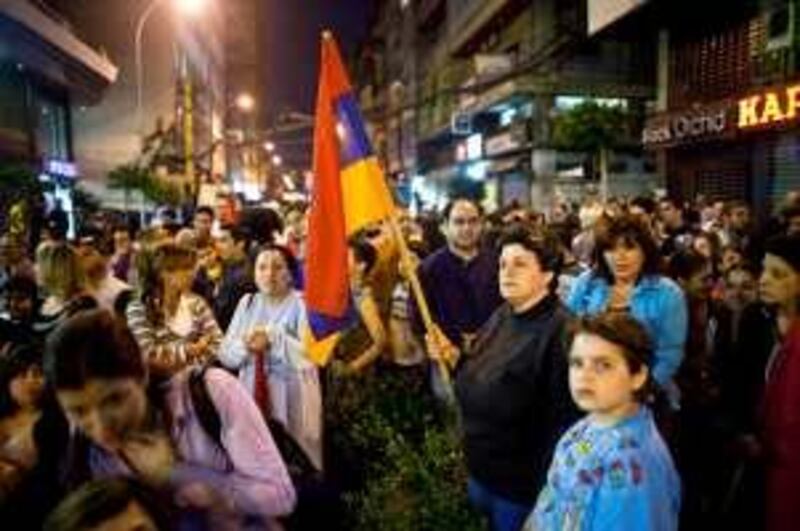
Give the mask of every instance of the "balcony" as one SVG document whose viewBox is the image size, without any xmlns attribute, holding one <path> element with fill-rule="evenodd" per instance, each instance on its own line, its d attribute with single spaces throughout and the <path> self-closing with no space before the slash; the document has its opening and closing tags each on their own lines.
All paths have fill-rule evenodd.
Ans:
<svg viewBox="0 0 800 531">
<path fill-rule="evenodd" d="M 513 0 L 449 0 L 448 5 L 448 23 L 451 54 L 460 55 L 471 41 L 507 6 L 513 3 Z"/>
</svg>

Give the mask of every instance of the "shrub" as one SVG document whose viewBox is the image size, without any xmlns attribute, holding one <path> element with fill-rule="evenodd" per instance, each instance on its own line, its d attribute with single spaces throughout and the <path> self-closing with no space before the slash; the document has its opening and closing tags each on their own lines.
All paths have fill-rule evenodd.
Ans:
<svg viewBox="0 0 800 531">
<path fill-rule="evenodd" d="M 424 374 L 390 368 L 378 367 L 375 371 L 355 377 L 332 377 L 327 386 L 326 420 L 329 450 L 328 467 L 343 488 L 348 514 L 343 529 L 386 530 L 463 530 L 482 529 L 481 521 L 469 507 L 466 497 L 466 470 L 455 427 L 455 416 L 452 411 L 442 410 L 428 391 Z"/>
</svg>

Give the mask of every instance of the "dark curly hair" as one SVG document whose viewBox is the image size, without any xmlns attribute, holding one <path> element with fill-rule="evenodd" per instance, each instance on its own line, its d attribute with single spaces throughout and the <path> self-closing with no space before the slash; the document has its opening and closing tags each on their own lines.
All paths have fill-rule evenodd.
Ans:
<svg viewBox="0 0 800 531">
<path fill-rule="evenodd" d="M 521 224 L 514 224 L 501 234 L 498 247 L 501 251 L 504 246 L 517 244 L 531 252 L 536 256 L 542 271 L 553 273 L 553 278 L 548 287 L 550 291 L 554 291 L 558 284 L 558 279 L 563 260 L 558 238 L 548 231 L 535 230 Z"/>
<path fill-rule="evenodd" d="M 638 218 L 630 215 L 624 215 L 619 217 L 607 220 L 602 231 L 598 231 L 595 252 L 595 275 L 605 279 L 610 284 L 614 284 L 614 274 L 605 259 L 604 254 L 620 243 L 628 247 L 638 247 L 644 255 L 644 260 L 640 274 L 640 278 L 644 276 L 660 274 L 660 255 L 656 241 L 649 227 Z"/>
</svg>

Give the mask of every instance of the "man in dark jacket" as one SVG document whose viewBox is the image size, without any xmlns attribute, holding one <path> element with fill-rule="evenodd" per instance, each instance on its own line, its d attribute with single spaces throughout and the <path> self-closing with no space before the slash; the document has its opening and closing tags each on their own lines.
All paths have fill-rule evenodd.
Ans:
<svg viewBox="0 0 800 531">
<path fill-rule="evenodd" d="M 215 241 L 216 251 L 221 263 L 221 276 L 216 283 L 210 281 L 203 289 L 204 293 L 210 294 L 209 300 L 218 324 L 222 330 L 226 329 L 232 318 L 239 301 L 244 294 L 256 291 L 252 276 L 252 268 L 246 252 L 249 241 L 249 235 L 245 230 L 237 226 L 224 226 L 216 233 Z"/>
<path fill-rule="evenodd" d="M 497 253 L 492 249 L 481 249 L 480 244 L 484 220 L 481 206 L 473 199 L 455 198 L 445 208 L 443 214 L 447 245 L 427 257 L 419 267 L 419 277 L 434 320 L 451 343 L 459 349 L 466 347 L 479 329 L 487 320 L 502 301 L 498 293 L 497 280 Z M 412 325 L 416 333 L 422 334 L 422 323 L 416 303 L 410 306 Z"/>
</svg>

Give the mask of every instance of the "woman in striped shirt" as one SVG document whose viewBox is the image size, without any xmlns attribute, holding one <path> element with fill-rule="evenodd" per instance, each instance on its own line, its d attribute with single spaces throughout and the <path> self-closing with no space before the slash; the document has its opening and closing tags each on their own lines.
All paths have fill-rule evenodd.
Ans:
<svg viewBox="0 0 800 531">
<path fill-rule="evenodd" d="M 128 324 L 151 371 L 161 375 L 169 375 L 186 366 L 201 363 L 215 355 L 222 339 L 222 334 L 210 308 L 202 298 L 190 292 L 190 288 L 195 269 L 196 253 L 191 249 L 168 243 L 141 253 L 138 260 L 139 294 L 129 303 L 126 313 Z"/>
</svg>

